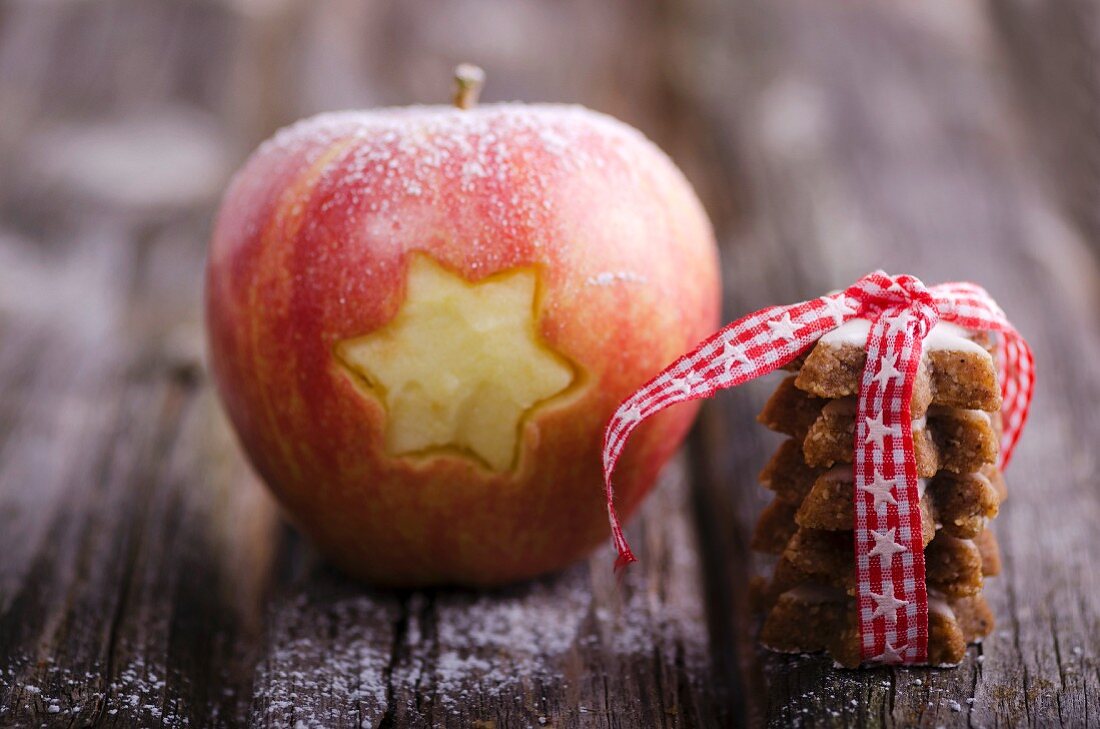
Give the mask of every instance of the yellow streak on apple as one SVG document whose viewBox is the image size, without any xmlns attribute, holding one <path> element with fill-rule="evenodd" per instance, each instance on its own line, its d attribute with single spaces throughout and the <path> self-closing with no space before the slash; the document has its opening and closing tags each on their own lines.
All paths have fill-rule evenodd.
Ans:
<svg viewBox="0 0 1100 729">
<path fill-rule="evenodd" d="M 514 468 L 519 459 L 518 444 L 524 419 L 535 406 L 567 390 L 578 374 L 571 361 L 547 347 L 538 333 L 537 271 L 533 268 L 515 268 L 472 283 L 444 268 L 424 254 L 414 254 L 410 259 L 405 300 L 395 317 L 378 331 L 337 343 L 336 355 L 354 380 L 362 381 L 383 402 L 388 414 L 385 437 L 386 450 L 393 455 L 459 452 L 498 472 Z"/>
<path fill-rule="evenodd" d="M 261 291 L 267 282 L 285 276 L 289 267 L 286 261 L 292 250 L 276 243 L 282 235 L 291 240 L 295 237 L 304 220 L 304 204 L 330 163 L 346 150 L 352 140 L 341 140 L 323 151 L 298 180 L 283 191 L 275 208 L 276 213 L 269 221 L 263 235 L 264 244 L 261 248 L 261 255 L 256 268 L 261 275 L 253 276 L 248 291 L 248 310 L 252 312 L 262 311 L 273 306 L 271 301 L 263 301 Z M 283 361 L 273 362 L 255 354 L 263 351 L 264 331 L 261 318 L 254 316 L 250 320 L 248 336 L 256 367 L 293 369 L 293 363 Z M 278 437 L 275 441 L 282 458 L 282 466 L 301 479 L 301 466 L 290 443 Z M 270 392 L 260 402 L 271 429 L 278 430 L 277 409 Z M 291 391 L 292 402 L 298 407 L 300 396 L 296 391 Z M 266 373 L 256 372 L 257 378 L 266 379 Z M 288 305 L 285 299 L 276 304 L 284 307 Z"/>
</svg>

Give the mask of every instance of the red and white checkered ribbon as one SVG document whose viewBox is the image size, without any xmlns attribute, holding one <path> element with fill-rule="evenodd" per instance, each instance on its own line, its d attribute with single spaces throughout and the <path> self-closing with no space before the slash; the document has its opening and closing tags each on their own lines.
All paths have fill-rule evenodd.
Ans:
<svg viewBox="0 0 1100 729">
<path fill-rule="evenodd" d="M 620 568 L 636 560 L 626 541 L 614 507 L 611 475 L 632 431 L 646 418 L 676 403 L 705 397 L 784 367 L 830 330 L 855 317 L 871 321 L 866 360 L 858 400 L 854 447 L 855 552 L 862 655 L 866 662 L 919 663 L 927 662 L 928 612 L 918 481 L 911 430 L 910 401 L 926 335 L 938 321 L 948 321 L 965 328 L 1000 333 L 1002 356 L 998 358 L 1003 397 L 1000 466 L 1007 465 L 1027 417 L 1034 383 L 1033 357 L 1028 346 L 984 288 L 964 282 L 927 287 L 913 275 L 891 276 L 877 270 L 844 291 L 788 306 L 765 308 L 727 325 L 669 366 L 622 403 L 606 428 L 603 452 L 605 487 L 610 522 Z"/>
</svg>

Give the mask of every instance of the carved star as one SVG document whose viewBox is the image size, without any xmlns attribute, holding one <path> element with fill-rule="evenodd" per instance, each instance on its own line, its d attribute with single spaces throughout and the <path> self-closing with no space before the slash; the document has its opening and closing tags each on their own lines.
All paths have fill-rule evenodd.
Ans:
<svg viewBox="0 0 1100 729">
<path fill-rule="evenodd" d="M 903 662 L 903 654 L 908 646 L 905 644 L 895 647 L 891 645 L 889 641 L 885 641 L 884 649 L 883 653 L 872 658 L 873 661 L 886 664 L 898 664 Z"/>
<path fill-rule="evenodd" d="M 738 364 L 746 366 L 751 366 L 752 362 L 748 357 L 744 348 L 727 341 L 724 344 L 722 355 L 724 362 L 725 374 L 730 374 L 734 364 Z"/>
<path fill-rule="evenodd" d="M 846 316 L 853 315 L 856 313 L 857 309 L 850 301 L 846 295 L 842 294 L 834 298 L 826 299 L 823 306 L 822 313 L 833 318 L 835 326 L 840 326 L 844 321 Z"/>
<path fill-rule="evenodd" d="M 859 488 L 864 491 L 873 495 L 874 499 L 874 507 L 877 509 L 882 503 L 886 503 L 897 506 L 897 502 L 891 491 L 897 486 L 897 479 L 885 479 L 876 468 L 872 482 L 868 484 L 862 484 Z"/>
<path fill-rule="evenodd" d="M 887 334 L 894 332 L 905 335 L 911 318 L 907 312 L 902 311 L 892 317 L 887 317 L 883 320 L 887 328 Z"/>
<path fill-rule="evenodd" d="M 794 340 L 796 335 L 795 333 L 798 325 L 792 322 L 790 313 L 786 312 L 779 319 L 767 321 L 767 324 L 775 337 L 781 340 Z"/>
<path fill-rule="evenodd" d="M 900 600 L 896 599 L 891 590 L 889 594 L 879 594 L 869 590 L 869 594 L 876 603 L 876 607 L 871 618 L 885 617 L 888 623 L 896 623 L 897 616 L 896 615 L 897 610 L 909 604 L 908 601 Z"/>
<path fill-rule="evenodd" d="M 879 412 L 876 416 L 867 418 L 866 422 L 867 428 L 867 432 L 864 443 L 872 443 L 882 451 L 884 448 L 884 436 L 889 435 L 896 439 L 902 436 L 901 429 L 899 425 L 885 426 L 883 422 L 883 413 Z"/>
<path fill-rule="evenodd" d="M 879 532 L 875 530 L 870 530 L 872 536 L 875 542 L 874 546 L 868 553 L 869 557 L 878 556 L 887 559 L 891 558 L 895 554 L 907 551 L 906 547 L 900 544 L 895 541 L 896 528 L 892 528 L 884 532 Z"/>
<path fill-rule="evenodd" d="M 409 260 L 405 298 L 391 320 L 372 332 L 336 343 L 335 355 L 359 390 L 378 398 L 386 408 L 385 448 L 393 456 L 441 451 L 474 459 L 497 471 L 509 470 L 518 462 L 523 420 L 533 407 L 566 390 L 576 377 L 573 365 L 542 341 L 537 321 L 537 271 L 532 268 L 514 268 L 474 283 L 443 267 L 426 255 L 416 254 Z"/>
<path fill-rule="evenodd" d="M 876 374 L 872 377 L 872 380 L 879 383 L 880 388 L 884 389 L 889 381 L 903 376 L 902 372 L 897 369 L 896 365 L 898 358 L 898 353 L 883 357 L 880 362 L 880 368 Z"/>
</svg>

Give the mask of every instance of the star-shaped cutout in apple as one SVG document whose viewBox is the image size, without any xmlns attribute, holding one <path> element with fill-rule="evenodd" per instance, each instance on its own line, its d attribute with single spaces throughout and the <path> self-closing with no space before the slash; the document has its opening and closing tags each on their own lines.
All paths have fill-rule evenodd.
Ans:
<svg viewBox="0 0 1100 729">
<path fill-rule="evenodd" d="M 540 339 L 537 324 L 536 297 L 537 275 L 533 268 L 516 268 L 473 283 L 445 269 L 426 255 L 414 255 L 410 260 L 405 301 L 391 321 L 374 332 L 337 343 L 336 356 L 357 384 L 364 385 L 382 401 L 388 413 L 385 442 L 388 453 L 400 455 L 444 450 L 470 456 L 499 472 L 516 465 L 523 418 L 533 407 L 565 391 L 576 379 L 576 367 Z"/>
</svg>

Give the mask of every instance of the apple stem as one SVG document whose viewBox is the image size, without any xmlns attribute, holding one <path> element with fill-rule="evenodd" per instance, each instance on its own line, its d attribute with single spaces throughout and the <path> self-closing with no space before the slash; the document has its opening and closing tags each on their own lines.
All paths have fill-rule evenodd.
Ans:
<svg viewBox="0 0 1100 729">
<path fill-rule="evenodd" d="M 480 92 L 485 80 L 485 72 L 480 67 L 466 63 L 457 65 L 454 71 L 455 89 L 453 100 L 454 105 L 460 109 L 469 109 L 476 106 Z"/>
</svg>

